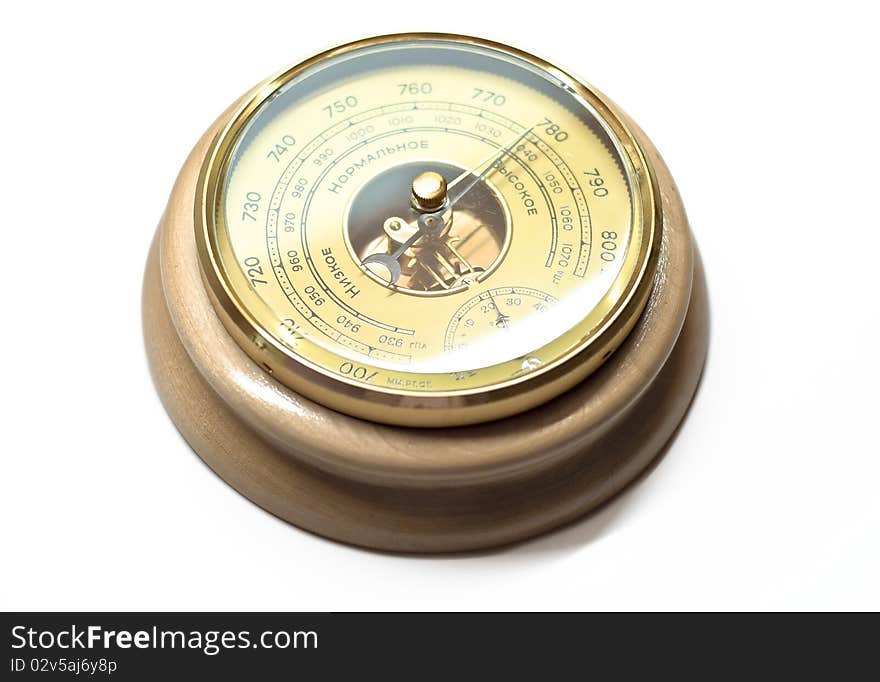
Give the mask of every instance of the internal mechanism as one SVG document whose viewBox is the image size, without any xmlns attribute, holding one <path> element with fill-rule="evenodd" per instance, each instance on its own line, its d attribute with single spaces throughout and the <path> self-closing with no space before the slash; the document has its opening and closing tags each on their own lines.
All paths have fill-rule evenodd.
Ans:
<svg viewBox="0 0 880 682">
<path fill-rule="evenodd" d="M 480 182 L 451 208 L 445 194 L 446 183 L 461 175 L 463 169 L 442 163 L 416 163 L 394 168 L 371 180 L 355 197 L 348 216 L 348 237 L 356 258 L 365 270 L 375 278 L 398 289 L 426 294 L 441 294 L 469 286 L 486 276 L 501 260 L 508 238 L 508 217 L 498 198 L 488 185 Z"/>
</svg>

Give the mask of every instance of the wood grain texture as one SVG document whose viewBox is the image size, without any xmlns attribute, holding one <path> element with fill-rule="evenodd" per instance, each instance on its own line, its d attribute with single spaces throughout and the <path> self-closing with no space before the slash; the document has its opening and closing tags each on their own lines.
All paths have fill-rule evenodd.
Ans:
<svg viewBox="0 0 880 682">
<path fill-rule="evenodd" d="M 194 186 L 205 150 L 216 129 L 216 123 L 192 152 L 178 179 L 149 257 L 144 284 L 144 330 L 149 361 L 159 393 L 174 422 L 191 446 L 224 480 L 259 505 L 293 524 L 338 540 L 379 549 L 412 552 L 461 551 L 509 543 L 558 526 L 596 507 L 619 491 L 649 465 L 670 438 L 685 413 L 696 388 L 706 354 L 708 323 L 705 283 L 678 193 L 666 168 L 650 141 L 633 125 L 658 180 L 663 212 L 663 240 L 654 286 L 647 308 L 626 341 L 597 372 L 568 392 L 529 412 L 489 423 L 445 429 L 420 429 L 388 426 L 352 418 L 308 400 L 273 380 L 235 344 L 214 312 L 200 277 L 193 233 Z"/>
</svg>

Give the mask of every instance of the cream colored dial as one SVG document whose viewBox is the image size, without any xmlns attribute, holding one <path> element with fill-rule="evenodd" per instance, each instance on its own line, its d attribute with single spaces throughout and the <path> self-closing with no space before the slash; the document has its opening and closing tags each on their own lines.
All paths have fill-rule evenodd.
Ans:
<svg viewBox="0 0 880 682">
<path fill-rule="evenodd" d="M 221 138 L 204 181 L 203 263 L 218 303 L 241 345 L 284 383 L 334 407 L 386 422 L 429 425 L 475 421 L 526 408 L 587 374 L 617 343 L 640 310 L 654 237 L 648 177 L 621 121 L 611 120 L 598 97 L 556 71 L 498 46 L 434 36 L 380 39 L 339 51 L 287 72 L 256 93 Z"/>
</svg>

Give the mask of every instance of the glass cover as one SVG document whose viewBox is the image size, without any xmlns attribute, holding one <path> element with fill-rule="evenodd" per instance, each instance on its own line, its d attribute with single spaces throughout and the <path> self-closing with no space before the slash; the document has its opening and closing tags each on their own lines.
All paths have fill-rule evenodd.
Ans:
<svg viewBox="0 0 880 682">
<path fill-rule="evenodd" d="M 209 237 L 217 267 L 248 317 L 292 358 L 335 378 L 388 391 L 419 392 L 474 390 L 522 379 L 581 350 L 608 324 L 641 272 L 646 236 L 636 205 L 640 199 L 622 145 L 588 99 L 564 75 L 511 51 L 438 38 L 379 43 L 329 56 L 288 78 L 242 120 L 228 149 L 217 188 L 213 230 Z"/>
</svg>

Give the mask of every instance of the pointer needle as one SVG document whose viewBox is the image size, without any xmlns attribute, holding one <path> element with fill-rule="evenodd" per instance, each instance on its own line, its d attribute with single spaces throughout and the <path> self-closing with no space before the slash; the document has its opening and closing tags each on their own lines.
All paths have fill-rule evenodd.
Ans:
<svg viewBox="0 0 880 682">
<path fill-rule="evenodd" d="M 477 169 L 487 163 L 488 164 L 481 173 L 474 178 L 465 188 L 454 196 L 449 197 L 450 205 L 454 205 L 476 185 L 480 181 L 485 178 L 492 169 L 497 161 L 509 154 L 512 149 L 532 131 L 534 126 L 532 126 L 519 135 L 499 152 L 493 149 L 492 153 L 483 159 L 472 168 L 459 175 L 447 187 L 447 191 L 460 183 L 469 176 L 475 173 Z"/>
<path fill-rule="evenodd" d="M 414 244 L 418 239 L 424 235 L 424 232 L 420 229 L 411 236 L 390 254 L 383 254 L 379 253 L 370 255 L 362 261 L 364 265 L 375 263 L 381 265 L 389 271 L 389 283 L 393 284 L 399 279 L 401 272 L 401 268 L 398 260 L 402 254 Z"/>
<path fill-rule="evenodd" d="M 498 306 L 493 294 L 491 290 L 487 291 L 489 298 L 497 313 L 497 317 L 495 323 L 495 327 L 502 327 L 506 329 L 509 328 L 509 316 L 503 314 Z"/>
</svg>

